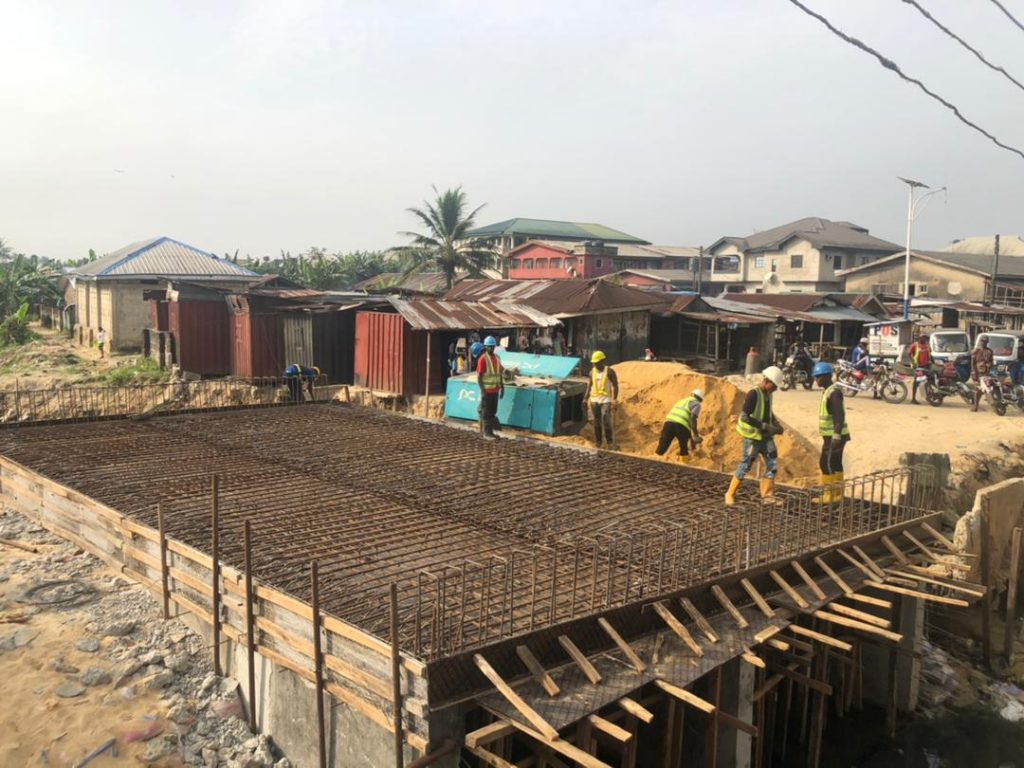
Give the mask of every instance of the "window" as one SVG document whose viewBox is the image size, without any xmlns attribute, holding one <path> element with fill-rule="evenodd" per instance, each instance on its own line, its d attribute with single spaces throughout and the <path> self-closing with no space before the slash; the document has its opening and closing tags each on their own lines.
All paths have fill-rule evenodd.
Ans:
<svg viewBox="0 0 1024 768">
<path fill-rule="evenodd" d="M 803 269 L 803 254 L 791 254 L 790 259 L 790 265 L 791 269 Z"/>
<path fill-rule="evenodd" d="M 765 256 L 756 256 L 754 262 L 755 268 L 760 269 L 765 269 Z"/>
<path fill-rule="evenodd" d="M 548 265 L 548 260 L 543 258 L 539 258 L 535 260 L 535 265 L 537 269 L 546 269 Z"/>
<path fill-rule="evenodd" d="M 575 259 L 572 257 L 566 257 L 564 263 L 565 267 L 571 267 L 575 265 Z"/>
<path fill-rule="evenodd" d="M 835 270 L 839 270 L 843 268 L 843 255 L 838 253 L 833 255 L 833 266 Z"/>
<path fill-rule="evenodd" d="M 510 265 L 511 269 L 517 269 L 521 268 L 521 260 L 518 258 L 512 258 Z"/>
<path fill-rule="evenodd" d="M 860 265 L 866 265 L 870 263 L 873 258 L 869 255 L 862 255 L 860 258 Z"/>
<path fill-rule="evenodd" d="M 595 264 L 596 268 L 602 268 L 603 264 L 603 260 L 599 258 L 595 260 Z"/>
<path fill-rule="evenodd" d="M 523 269 L 533 269 L 534 265 L 533 259 L 523 259 Z"/>
<path fill-rule="evenodd" d="M 551 258 L 549 264 L 550 268 L 555 269 L 560 269 L 562 266 L 562 262 L 560 258 Z"/>
</svg>

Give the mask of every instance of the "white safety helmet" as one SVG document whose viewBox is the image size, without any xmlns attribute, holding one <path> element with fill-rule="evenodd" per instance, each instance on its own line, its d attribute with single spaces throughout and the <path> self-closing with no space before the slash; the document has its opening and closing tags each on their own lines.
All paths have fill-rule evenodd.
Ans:
<svg viewBox="0 0 1024 768">
<path fill-rule="evenodd" d="M 692 395 L 694 397 L 699 401 L 702 401 L 704 397 L 704 393 L 701 388 L 697 388 L 693 390 Z"/>
<path fill-rule="evenodd" d="M 776 366 L 770 366 L 761 371 L 764 378 L 772 382 L 777 388 L 781 386 L 784 380 L 784 376 L 782 370 Z"/>
<path fill-rule="evenodd" d="M 866 337 L 862 337 L 859 343 L 862 344 L 868 344 L 869 342 L 868 338 Z"/>
</svg>

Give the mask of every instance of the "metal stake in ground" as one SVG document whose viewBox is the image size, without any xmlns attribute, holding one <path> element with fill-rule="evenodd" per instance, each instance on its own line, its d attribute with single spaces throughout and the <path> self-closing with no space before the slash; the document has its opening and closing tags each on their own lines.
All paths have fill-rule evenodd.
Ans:
<svg viewBox="0 0 1024 768">
<path fill-rule="evenodd" d="M 312 626 L 314 653 L 314 664 L 317 712 L 319 764 L 321 768 L 327 768 L 327 759 L 324 718 L 323 679 L 323 659 L 321 641 L 321 625 L 318 570 L 318 563 L 314 560 L 310 565 L 312 596 Z"/>
<path fill-rule="evenodd" d="M 220 659 L 221 626 L 220 619 L 220 593 L 219 586 L 220 574 L 219 551 L 219 476 L 215 474 L 212 476 L 211 501 L 212 533 L 211 549 L 212 561 L 212 632 L 213 662 L 214 672 L 218 677 L 222 675 Z"/>
<path fill-rule="evenodd" d="M 251 522 L 247 519 L 244 523 L 244 552 L 245 584 L 247 647 L 249 718 L 250 730 L 254 733 L 258 733 L 258 725 L 256 717 L 255 662 L 255 631 L 251 539 Z"/>
<path fill-rule="evenodd" d="M 157 509 L 159 542 L 162 600 L 163 619 L 167 621 L 170 617 L 169 612 L 168 564 L 167 541 L 162 505 L 158 504 Z"/>
<path fill-rule="evenodd" d="M 391 661 L 393 684 L 394 731 L 395 763 L 397 768 L 404 768 L 404 743 L 402 713 L 402 704 L 400 670 L 400 658 L 397 586 L 393 581 L 390 585 L 390 617 Z"/>
</svg>

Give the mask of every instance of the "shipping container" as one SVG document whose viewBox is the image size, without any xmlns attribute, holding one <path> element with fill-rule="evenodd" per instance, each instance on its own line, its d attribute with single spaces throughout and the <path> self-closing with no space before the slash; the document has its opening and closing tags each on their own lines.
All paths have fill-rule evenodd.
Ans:
<svg viewBox="0 0 1024 768">
<path fill-rule="evenodd" d="M 445 383 L 444 370 L 445 366 L 438 334 L 430 331 L 414 331 L 400 314 L 368 311 L 355 312 L 355 352 L 354 383 L 377 392 L 403 396 L 422 395 L 426 391 L 427 344 L 430 339 L 431 371 L 430 394 L 444 393 Z"/>
<path fill-rule="evenodd" d="M 231 375 L 246 379 L 281 376 L 286 366 L 281 315 L 270 303 L 250 297 L 232 295 L 227 297 L 229 312 L 229 329 L 231 364 Z"/>
<path fill-rule="evenodd" d="M 202 300 L 182 299 L 166 302 L 151 302 L 155 304 L 166 304 L 169 329 L 173 338 L 177 364 L 184 371 L 205 376 L 226 375 L 231 372 L 232 363 L 228 306 L 222 296 Z"/>
<path fill-rule="evenodd" d="M 318 366 L 326 384 L 353 384 L 355 333 L 355 312 L 350 309 L 342 310 L 287 312 L 283 318 L 283 336 L 286 364 L 295 363 L 309 367 Z"/>
</svg>

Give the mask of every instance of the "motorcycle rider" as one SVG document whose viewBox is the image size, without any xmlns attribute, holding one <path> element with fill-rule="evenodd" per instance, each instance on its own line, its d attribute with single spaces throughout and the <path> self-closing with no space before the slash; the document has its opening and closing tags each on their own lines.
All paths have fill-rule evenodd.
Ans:
<svg viewBox="0 0 1024 768">
<path fill-rule="evenodd" d="M 982 394 L 981 387 L 981 378 L 989 375 L 994 364 L 994 357 L 993 352 L 988 346 L 989 341 L 988 336 L 983 334 L 978 339 L 979 346 L 971 353 L 971 382 L 975 386 L 974 401 L 970 411 L 978 412 Z"/>
<path fill-rule="evenodd" d="M 793 364 L 795 368 L 804 370 L 809 381 L 811 378 L 814 362 L 806 347 L 806 342 L 800 338 L 793 346 L 790 353 L 793 358 Z"/>
<path fill-rule="evenodd" d="M 851 355 L 851 362 L 855 370 L 866 372 L 870 365 L 870 357 L 868 351 L 868 341 L 867 337 L 862 337 L 857 345 L 852 348 Z"/>
<path fill-rule="evenodd" d="M 929 337 L 925 334 L 921 334 L 915 342 L 909 348 L 908 353 L 911 364 L 915 371 L 912 377 L 912 397 L 911 404 L 917 404 L 916 395 L 919 385 L 917 371 L 920 370 L 929 371 L 931 367 L 931 353 L 929 343 Z"/>
</svg>

